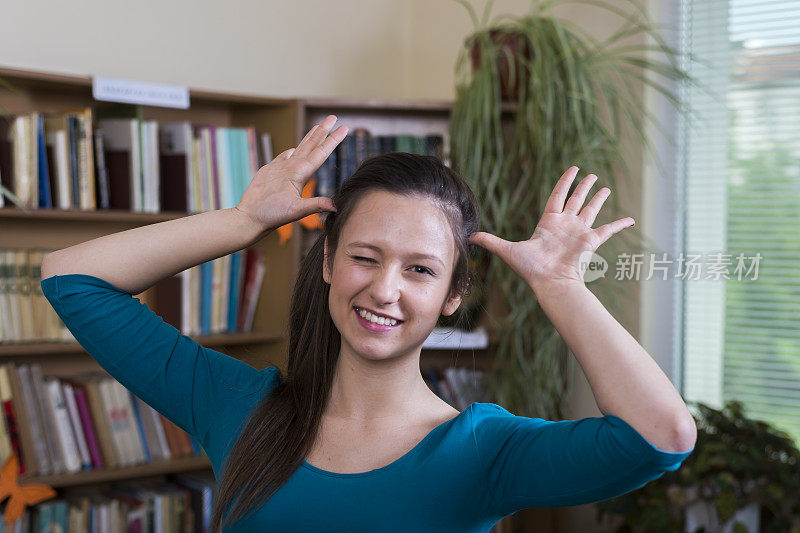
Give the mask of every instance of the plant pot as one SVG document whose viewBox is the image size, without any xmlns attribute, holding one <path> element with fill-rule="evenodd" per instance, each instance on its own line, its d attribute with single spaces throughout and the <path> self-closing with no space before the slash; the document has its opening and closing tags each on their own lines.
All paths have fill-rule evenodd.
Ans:
<svg viewBox="0 0 800 533">
<path fill-rule="evenodd" d="M 489 36 L 492 41 L 500 46 L 497 59 L 497 66 L 500 80 L 501 100 L 506 101 L 517 101 L 520 84 L 524 83 L 525 71 L 519 58 L 530 59 L 530 50 L 525 35 L 521 33 L 513 33 L 500 30 L 489 30 Z M 473 71 L 481 66 L 482 60 L 480 47 L 475 41 L 475 35 L 466 41 L 470 51 L 471 62 Z M 514 75 L 512 79 L 507 53 L 514 57 Z"/>
<path fill-rule="evenodd" d="M 685 533 L 693 533 L 702 527 L 707 532 L 733 533 L 735 524 L 740 521 L 747 529 L 748 533 L 758 533 L 760 529 L 760 503 L 754 502 L 737 510 L 727 522 L 720 524 L 716 509 L 712 502 L 700 501 L 687 508 L 685 512 Z M 697 487 L 692 487 L 687 490 L 687 495 L 691 500 L 696 496 Z"/>
</svg>

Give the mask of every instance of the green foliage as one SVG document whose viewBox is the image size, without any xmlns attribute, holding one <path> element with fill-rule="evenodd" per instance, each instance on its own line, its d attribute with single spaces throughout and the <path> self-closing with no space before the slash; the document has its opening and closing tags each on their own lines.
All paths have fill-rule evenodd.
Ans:
<svg viewBox="0 0 800 533">
<path fill-rule="evenodd" d="M 741 402 L 729 400 L 721 411 L 702 403 L 694 403 L 699 414 L 694 415 L 698 433 L 695 449 L 676 471 L 669 471 L 639 489 L 597 504 L 599 522 L 607 515 L 618 515 L 624 519 L 624 526 L 617 531 L 683 531 L 685 527 L 685 510 L 699 500 L 714 504 L 721 524 L 727 521 L 740 509 L 755 501 L 767 510 L 762 515 L 761 530 L 779 533 L 800 533 L 800 451 L 787 433 L 762 421 L 746 418 Z M 741 523 L 734 527 L 734 531 L 747 531 Z"/>
<path fill-rule="evenodd" d="M 639 138 L 647 149 L 646 120 L 658 125 L 644 107 L 638 88 L 652 86 L 683 112 L 678 98 L 666 86 L 671 82 L 692 81 L 678 65 L 678 53 L 665 45 L 636 2 L 624 2 L 631 7 L 627 11 L 601 0 L 578 2 L 612 11 L 624 20 L 614 35 L 601 42 L 589 37 L 587 31 L 555 17 L 548 10 L 560 1 L 533 2 L 530 13 L 522 17 L 501 16 L 488 25 L 492 1 L 488 2 L 481 21 L 467 0 L 457 0 L 466 8 L 476 27 L 463 46 L 456 67 L 456 100 L 450 121 L 451 159 L 453 166 L 468 180 L 482 203 L 482 229 L 514 242 L 530 238 L 558 178 L 573 163 L 597 176 L 613 190 L 600 215 L 621 218 L 616 192 L 632 177 L 623 155 L 623 138 Z M 530 287 L 499 259 L 480 250 L 479 264 L 486 284 L 499 292 L 500 300 L 510 309 L 506 317 L 494 317 L 493 369 L 486 375 L 490 399 L 521 415 L 563 419 L 575 360 L 539 305 Z M 604 252 L 627 245 L 631 254 L 644 240 L 638 230 L 631 227 L 604 244 Z M 617 308 L 616 299 L 625 292 L 608 280 L 594 281 L 589 289 L 601 292 L 611 309 Z M 519 86 L 515 101 L 504 103 L 500 95 L 503 85 Z M 629 40 L 649 36 L 656 44 L 630 45 Z M 664 61 L 645 57 L 653 49 L 662 53 Z M 512 122 L 501 120 L 511 107 Z M 468 303 L 477 307 L 483 303 L 476 297 Z M 508 42 L 517 43 L 516 53 L 509 47 Z M 472 57 L 479 58 L 479 65 L 472 67 Z"/>
</svg>

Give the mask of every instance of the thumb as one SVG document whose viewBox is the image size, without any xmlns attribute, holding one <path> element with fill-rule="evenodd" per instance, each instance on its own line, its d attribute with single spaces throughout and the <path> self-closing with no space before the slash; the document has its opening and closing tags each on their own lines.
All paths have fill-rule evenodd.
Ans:
<svg viewBox="0 0 800 533">
<path fill-rule="evenodd" d="M 476 244 L 497 255 L 502 259 L 505 260 L 511 243 L 490 233 L 484 232 L 476 232 L 471 234 L 468 240 L 471 244 Z"/>
<path fill-rule="evenodd" d="M 335 212 L 336 208 L 331 198 L 324 196 L 319 197 L 305 198 L 301 199 L 300 208 L 301 216 L 305 216 L 311 214 L 323 211 L 330 211 Z"/>
</svg>

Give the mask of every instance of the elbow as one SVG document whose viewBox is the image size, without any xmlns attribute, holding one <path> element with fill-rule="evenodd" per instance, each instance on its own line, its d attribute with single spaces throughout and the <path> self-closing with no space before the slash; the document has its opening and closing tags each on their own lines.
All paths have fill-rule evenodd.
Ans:
<svg viewBox="0 0 800 533">
<path fill-rule="evenodd" d="M 55 263 L 52 256 L 56 252 L 50 252 L 43 257 L 40 267 L 41 267 L 41 278 L 45 279 L 57 274 L 55 267 Z"/>
<path fill-rule="evenodd" d="M 677 425 L 675 440 L 672 451 L 679 453 L 685 453 L 691 451 L 696 444 L 697 436 L 697 429 L 695 419 L 688 413 Z"/>
</svg>

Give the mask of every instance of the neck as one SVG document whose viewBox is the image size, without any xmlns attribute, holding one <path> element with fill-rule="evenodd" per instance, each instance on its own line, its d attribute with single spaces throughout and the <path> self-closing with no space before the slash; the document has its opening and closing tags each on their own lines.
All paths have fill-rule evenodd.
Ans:
<svg viewBox="0 0 800 533">
<path fill-rule="evenodd" d="M 425 382 L 420 372 L 419 363 L 421 347 L 405 356 L 395 357 L 388 360 L 372 360 L 356 354 L 343 344 L 339 356 L 326 412 L 327 416 L 363 421 L 386 419 L 413 418 L 422 408 L 430 405 L 434 395 Z"/>
</svg>

